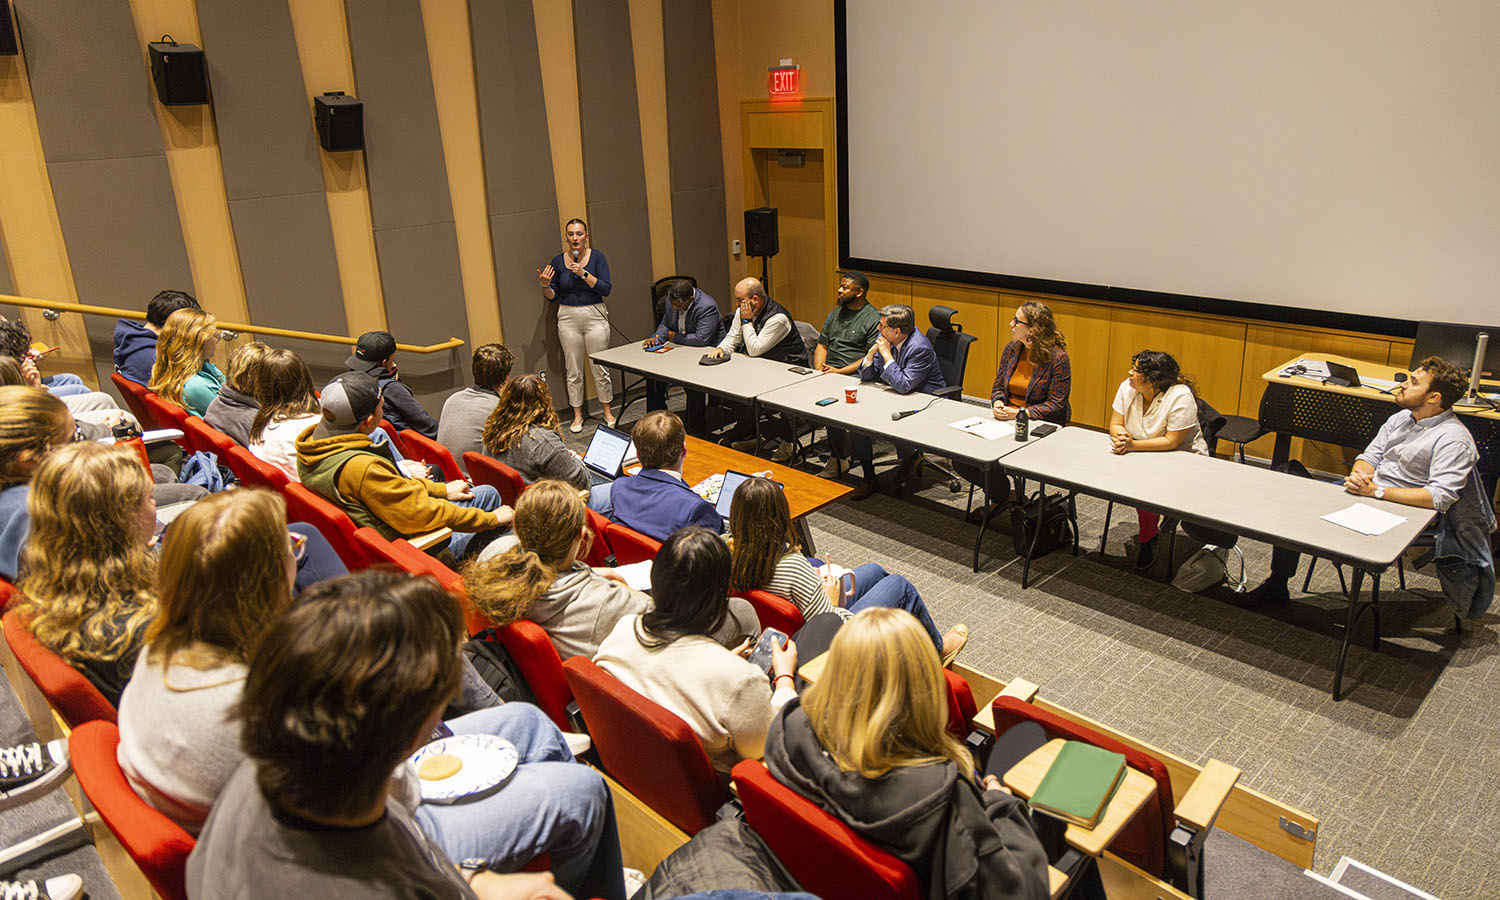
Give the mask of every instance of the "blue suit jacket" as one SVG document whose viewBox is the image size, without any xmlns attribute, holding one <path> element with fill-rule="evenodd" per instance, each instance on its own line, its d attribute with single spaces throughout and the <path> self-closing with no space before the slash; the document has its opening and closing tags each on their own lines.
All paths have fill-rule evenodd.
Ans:
<svg viewBox="0 0 1500 900">
<path fill-rule="evenodd" d="M 687 346 L 708 346 L 716 344 L 722 315 L 715 300 L 700 289 L 695 288 L 693 300 L 688 308 L 680 313 L 667 302 L 662 319 L 653 336 L 655 343 L 665 343 L 668 339 L 669 323 L 675 323 L 676 327 L 669 329 L 677 332 L 674 343 Z"/>
<path fill-rule="evenodd" d="M 882 355 L 876 353 L 871 364 L 862 367 L 859 371 L 860 381 L 883 381 L 901 394 L 909 394 L 917 391 L 932 393 L 947 386 L 934 350 L 927 338 L 920 331 L 913 331 L 893 354 L 894 362 L 887 366 Z"/>
<path fill-rule="evenodd" d="M 689 525 L 701 525 L 718 534 L 722 531 L 723 521 L 714 507 L 695 493 L 692 488 L 672 475 L 659 470 L 644 469 L 635 475 L 614 480 L 611 493 L 612 515 L 615 521 L 659 541 L 663 541 L 676 530 Z"/>
</svg>

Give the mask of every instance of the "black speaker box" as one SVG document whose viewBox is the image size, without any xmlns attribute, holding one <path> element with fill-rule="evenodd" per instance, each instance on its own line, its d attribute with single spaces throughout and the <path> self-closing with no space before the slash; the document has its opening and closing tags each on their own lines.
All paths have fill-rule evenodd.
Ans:
<svg viewBox="0 0 1500 900">
<path fill-rule="evenodd" d="M 15 55 L 19 53 L 18 43 L 13 23 L 9 0 L 0 0 L 0 56 Z"/>
<path fill-rule="evenodd" d="M 314 97 L 316 127 L 320 145 L 325 151 L 336 152 L 360 150 L 364 149 L 362 102 L 341 92 L 330 92 Z"/>
<path fill-rule="evenodd" d="M 779 243 L 777 209 L 766 207 L 745 210 L 746 254 L 753 257 L 773 257 L 779 252 Z"/>
<path fill-rule="evenodd" d="M 161 103 L 168 106 L 203 105 L 209 103 L 209 87 L 204 52 L 193 44 L 166 42 L 153 42 L 148 44 L 152 77 Z"/>
</svg>

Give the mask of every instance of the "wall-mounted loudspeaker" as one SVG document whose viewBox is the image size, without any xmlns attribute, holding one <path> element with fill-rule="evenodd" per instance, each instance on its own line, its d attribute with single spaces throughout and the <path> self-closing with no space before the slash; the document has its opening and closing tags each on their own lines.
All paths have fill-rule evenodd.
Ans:
<svg viewBox="0 0 1500 900">
<path fill-rule="evenodd" d="M 777 208 L 762 207 L 748 210 L 744 213 L 745 223 L 746 251 L 750 257 L 773 257 L 779 252 Z"/>
<path fill-rule="evenodd" d="M 167 106 L 202 105 L 209 103 L 209 87 L 204 52 L 195 45 L 172 41 L 169 35 L 164 35 L 162 41 L 148 44 L 152 77 L 160 102 Z"/>
<path fill-rule="evenodd" d="M 18 55 L 19 50 L 10 7 L 8 0 L 0 0 L 0 56 L 13 55 Z"/>
<path fill-rule="evenodd" d="M 364 149 L 362 102 L 341 92 L 328 92 L 314 98 L 316 128 L 321 147 L 326 151 L 337 152 L 360 150 Z"/>
</svg>

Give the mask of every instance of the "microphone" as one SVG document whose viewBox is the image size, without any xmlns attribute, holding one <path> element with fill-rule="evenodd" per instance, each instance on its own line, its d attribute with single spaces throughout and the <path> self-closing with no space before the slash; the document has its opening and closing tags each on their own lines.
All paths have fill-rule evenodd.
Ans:
<svg viewBox="0 0 1500 900">
<path fill-rule="evenodd" d="M 894 421 L 898 421 L 921 411 L 921 410 L 912 409 L 910 410 L 899 411 L 891 413 L 891 419 Z"/>
<path fill-rule="evenodd" d="M 578 249 L 571 250 L 571 255 L 574 262 L 578 262 L 580 258 L 581 253 Z"/>
</svg>

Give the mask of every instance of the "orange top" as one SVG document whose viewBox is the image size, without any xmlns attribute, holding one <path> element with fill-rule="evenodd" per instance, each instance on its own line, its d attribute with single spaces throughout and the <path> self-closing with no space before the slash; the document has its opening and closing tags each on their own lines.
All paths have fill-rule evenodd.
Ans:
<svg viewBox="0 0 1500 900">
<path fill-rule="evenodd" d="M 1019 408 L 1025 406 L 1025 400 L 1026 394 L 1034 367 L 1033 363 L 1023 356 L 1018 362 L 1008 383 L 1008 405 Z"/>
</svg>

